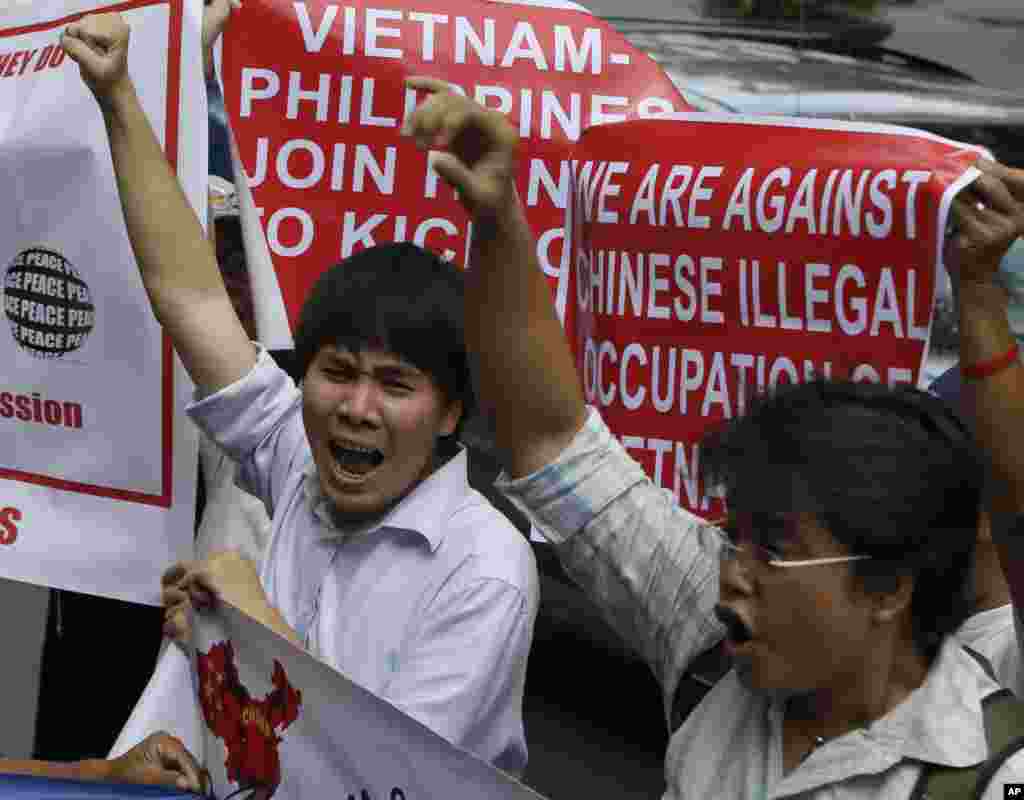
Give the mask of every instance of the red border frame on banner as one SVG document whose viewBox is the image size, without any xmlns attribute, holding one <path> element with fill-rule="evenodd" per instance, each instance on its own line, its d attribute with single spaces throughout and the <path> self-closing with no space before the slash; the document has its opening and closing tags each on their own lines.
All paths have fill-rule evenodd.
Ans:
<svg viewBox="0 0 1024 800">
<path fill-rule="evenodd" d="M 162 424 L 161 429 L 161 494 L 149 494 L 78 482 L 0 467 L 0 478 L 14 480 L 78 493 L 167 508 L 172 504 L 174 406 L 173 353 L 170 338 L 162 332 L 161 343 Z M 170 12 L 168 31 L 168 54 L 181 54 L 183 0 L 129 0 L 107 6 L 99 6 L 89 11 L 42 23 L 3 30 L 0 34 L 0 39 L 60 27 L 80 19 L 88 13 L 115 12 L 152 6 L 167 5 Z M 181 87 L 179 58 L 168 58 L 167 71 L 166 112 L 164 148 L 173 172 L 177 173 L 178 128 Z"/>
</svg>

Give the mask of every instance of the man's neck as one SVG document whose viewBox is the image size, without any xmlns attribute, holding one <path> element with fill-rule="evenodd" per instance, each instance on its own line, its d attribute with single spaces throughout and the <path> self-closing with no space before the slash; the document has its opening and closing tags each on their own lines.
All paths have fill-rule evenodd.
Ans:
<svg viewBox="0 0 1024 800">
<path fill-rule="evenodd" d="M 930 664 L 910 638 L 893 642 L 891 648 L 881 645 L 867 654 L 859 669 L 848 673 L 848 678 L 831 687 L 795 697 L 787 705 L 786 718 L 791 727 L 809 738 L 820 737 L 826 740 L 838 737 L 850 731 L 866 727 L 892 710 L 925 681 Z"/>
<path fill-rule="evenodd" d="M 1008 587 L 1004 584 L 1000 589 L 994 591 L 976 592 L 976 604 L 973 609 L 974 614 L 1002 607 L 1011 603 L 1011 599 Z"/>
<path fill-rule="evenodd" d="M 979 545 L 976 554 L 973 580 L 974 586 L 974 605 L 972 613 L 978 613 L 1000 607 L 1009 604 L 1011 600 L 1009 587 L 1005 579 L 999 559 L 994 547 L 983 547 Z"/>
</svg>

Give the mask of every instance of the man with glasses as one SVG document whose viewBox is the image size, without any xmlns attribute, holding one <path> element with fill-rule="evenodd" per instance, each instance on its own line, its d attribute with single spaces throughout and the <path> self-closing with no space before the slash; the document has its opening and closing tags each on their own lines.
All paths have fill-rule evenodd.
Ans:
<svg viewBox="0 0 1024 800">
<path fill-rule="evenodd" d="M 695 657 L 724 635 L 736 668 L 717 684 L 669 742 L 666 798 L 909 798 L 932 767 L 977 767 L 990 756 L 981 701 L 1000 687 L 951 636 L 968 614 L 967 584 L 984 484 L 983 464 L 968 434 L 938 399 L 910 388 L 820 382 L 788 388 L 756 400 L 748 414 L 731 421 L 702 444 L 704 479 L 724 488 L 733 517 L 718 531 L 677 505 L 672 494 L 655 486 L 585 402 L 515 190 L 517 136 L 502 116 L 447 91 L 445 83 L 417 77 L 409 86 L 431 93 L 403 128 L 422 148 L 449 149 L 433 162 L 474 217 L 473 255 L 466 286 L 467 340 L 482 403 L 494 413 L 496 439 L 508 473 L 499 483 L 554 545 L 566 569 L 653 669 L 664 690 L 667 715 L 680 677 Z M 993 521 L 1005 542 L 1024 509 L 1024 425 L 1024 371 L 1016 361 L 1005 319 L 1005 298 L 991 291 L 992 275 L 1010 242 L 1024 231 L 1024 173 L 981 162 L 982 177 L 953 206 L 960 227 L 953 243 L 960 255 L 961 358 L 978 383 L 975 427 L 991 464 Z M 998 769 L 984 798 L 1002 797 L 1001 782 L 1024 780 L 1024 760 L 1018 753 Z"/>
</svg>

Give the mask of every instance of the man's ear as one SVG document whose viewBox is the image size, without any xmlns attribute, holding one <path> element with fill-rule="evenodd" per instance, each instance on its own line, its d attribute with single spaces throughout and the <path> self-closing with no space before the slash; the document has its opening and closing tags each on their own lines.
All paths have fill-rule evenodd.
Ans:
<svg viewBox="0 0 1024 800">
<path fill-rule="evenodd" d="M 453 400 L 446 407 L 441 421 L 440 432 L 440 436 L 449 436 L 453 434 L 457 428 L 462 417 L 463 411 L 463 405 L 462 400 Z"/>
<path fill-rule="evenodd" d="M 887 624 L 896 620 L 906 611 L 910 608 L 915 584 L 914 575 L 901 575 L 895 577 L 895 585 L 891 590 L 877 593 L 874 600 L 875 604 L 874 618 L 878 623 Z"/>
</svg>

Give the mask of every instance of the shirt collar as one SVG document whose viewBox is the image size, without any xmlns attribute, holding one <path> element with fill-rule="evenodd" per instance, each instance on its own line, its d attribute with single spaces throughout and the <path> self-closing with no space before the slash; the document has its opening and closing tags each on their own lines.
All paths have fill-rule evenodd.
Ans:
<svg viewBox="0 0 1024 800">
<path fill-rule="evenodd" d="M 333 507 L 321 487 L 315 463 L 311 460 L 305 468 L 303 487 L 312 511 L 322 524 L 320 533 L 323 540 L 346 540 L 367 535 L 383 529 L 408 531 L 420 536 L 428 542 L 431 552 L 435 552 L 444 540 L 447 528 L 443 523 L 447 518 L 447 510 L 470 489 L 467 474 L 467 452 L 460 444 L 459 452 L 418 484 L 397 504 L 381 517 L 370 522 L 356 525 L 341 523 L 336 519 Z"/>
<path fill-rule="evenodd" d="M 909 701 L 886 718 L 908 731 L 902 752 L 906 757 L 937 764 L 958 767 L 974 765 L 984 761 L 989 756 L 981 700 L 1001 688 L 963 648 L 954 636 L 947 637 L 924 683 L 909 697 Z"/>
<path fill-rule="evenodd" d="M 961 626 L 956 633 L 957 638 L 964 643 L 978 649 L 971 641 L 976 637 L 980 637 L 994 629 L 1010 628 L 1014 625 L 1012 604 L 1004 605 L 978 612 L 969 617 Z"/>
</svg>

